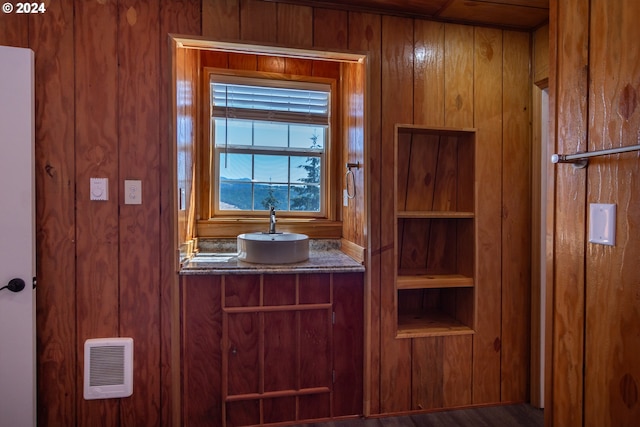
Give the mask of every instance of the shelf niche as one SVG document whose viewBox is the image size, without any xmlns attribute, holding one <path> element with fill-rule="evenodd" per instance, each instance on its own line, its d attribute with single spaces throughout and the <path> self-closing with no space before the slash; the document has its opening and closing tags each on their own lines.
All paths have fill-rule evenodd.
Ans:
<svg viewBox="0 0 640 427">
<path fill-rule="evenodd" d="M 395 125 L 395 175 L 395 236 L 394 247 L 396 263 L 395 278 L 398 337 L 413 337 L 464 334 L 473 333 L 475 290 L 474 274 L 475 262 L 475 129 L 434 128 L 412 125 Z"/>
</svg>

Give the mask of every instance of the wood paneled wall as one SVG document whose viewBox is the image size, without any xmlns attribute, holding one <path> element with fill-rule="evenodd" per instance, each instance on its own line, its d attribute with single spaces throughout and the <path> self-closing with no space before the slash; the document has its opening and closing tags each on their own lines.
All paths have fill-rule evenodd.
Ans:
<svg viewBox="0 0 640 427">
<path fill-rule="evenodd" d="M 170 311 L 171 299 L 169 283 L 175 278 L 172 216 L 166 216 L 174 208 L 168 193 L 173 184 L 169 127 L 169 57 L 167 33 L 200 34 L 200 2 L 186 1 L 65 1 L 47 2 L 45 14 L 25 16 L 2 14 L 0 18 L 0 44 L 33 48 L 36 58 L 36 126 L 37 232 L 37 327 L 38 425 L 168 425 L 171 418 Z M 83 346 L 85 339 L 125 335 L 134 338 L 134 394 L 131 398 L 87 401 L 82 398 Z M 89 177 L 109 177 L 109 201 L 103 202 L 89 201 Z M 124 205 L 124 179 L 142 179 L 142 205 Z"/>
<path fill-rule="evenodd" d="M 369 52 L 369 72 L 367 152 L 368 195 L 354 211 L 368 213 L 366 220 L 355 221 L 361 228 L 344 232 L 367 248 L 366 318 L 367 328 L 365 411 L 372 414 L 411 410 L 411 353 L 432 354 L 436 381 L 455 369 L 459 383 L 471 391 L 455 398 L 439 389 L 443 404 L 483 403 L 526 399 L 528 320 L 526 301 L 529 287 L 528 184 L 529 34 L 525 33 L 253 0 L 83 1 L 61 0 L 47 3 L 47 12 L 37 16 L 0 15 L 0 44 L 31 47 L 36 53 L 37 270 L 39 287 L 37 296 L 39 425 L 169 425 L 176 414 L 171 395 L 176 382 L 171 370 L 171 318 L 175 220 L 172 196 L 171 140 L 169 95 L 171 79 L 167 33 L 199 35 L 218 39 Z M 393 125 L 397 122 L 433 125 L 476 127 L 485 157 L 478 159 L 480 252 L 485 260 L 478 267 L 477 333 L 473 337 L 441 338 L 436 342 L 396 340 L 389 326 L 393 324 L 393 223 L 392 179 Z M 135 344 L 134 396 L 128 398 L 86 402 L 82 396 L 82 346 L 85 339 L 111 335 L 133 336 Z M 143 180 L 143 205 L 123 205 L 123 179 Z M 89 201 L 89 176 L 110 178 L 109 202 Z"/>
<path fill-rule="evenodd" d="M 638 303 L 640 277 L 636 265 L 640 255 L 640 244 L 637 238 L 640 221 L 640 191 L 636 177 L 640 171 L 640 160 L 636 152 L 593 159 L 587 168 L 575 170 L 569 165 L 555 165 L 554 213 L 555 217 L 552 344 L 552 366 L 547 377 L 551 381 L 546 400 L 546 426 L 631 426 L 636 424 L 640 413 L 638 390 L 640 379 L 640 336 L 637 332 L 640 321 Z M 636 59 L 640 53 L 637 41 L 640 31 L 634 16 L 640 15 L 640 4 L 632 0 L 609 1 L 601 0 L 551 1 L 550 16 L 550 98 L 551 136 L 556 152 L 569 154 L 638 144 L 640 121 L 637 98 L 640 67 Z M 588 243 L 587 228 L 589 203 L 612 203 L 617 205 L 616 246 L 610 247 Z"/>
</svg>

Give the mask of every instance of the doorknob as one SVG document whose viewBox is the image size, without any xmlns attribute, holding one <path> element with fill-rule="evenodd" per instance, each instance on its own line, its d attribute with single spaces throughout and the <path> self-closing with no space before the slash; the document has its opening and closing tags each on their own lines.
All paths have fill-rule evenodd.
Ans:
<svg viewBox="0 0 640 427">
<path fill-rule="evenodd" d="M 13 292 L 18 292 L 22 291 L 25 287 L 25 281 L 19 278 L 14 278 L 9 281 L 7 285 L 1 288 L 0 287 L 0 291 L 4 289 L 7 289 Z"/>
</svg>

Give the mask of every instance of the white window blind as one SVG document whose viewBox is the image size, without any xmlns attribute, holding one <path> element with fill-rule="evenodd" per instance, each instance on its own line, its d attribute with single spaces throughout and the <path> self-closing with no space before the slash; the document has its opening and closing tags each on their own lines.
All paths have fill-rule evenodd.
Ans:
<svg viewBox="0 0 640 427">
<path fill-rule="evenodd" d="M 213 81 L 212 86 L 212 117 L 295 123 L 329 125 L 329 88 L 316 90 L 250 85 Z"/>
</svg>

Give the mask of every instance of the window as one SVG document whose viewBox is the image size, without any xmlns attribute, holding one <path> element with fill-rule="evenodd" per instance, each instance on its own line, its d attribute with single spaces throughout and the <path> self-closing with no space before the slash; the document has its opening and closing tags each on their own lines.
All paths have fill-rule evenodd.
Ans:
<svg viewBox="0 0 640 427">
<path fill-rule="evenodd" d="M 330 138 L 331 84 L 296 80 L 272 79 L 212 73 L 209 78 L 210 120 L 210 134 L 213 157 L 212 165 L 213 173 L 212 204 L 214 216 L 263 215 L 272 205 L 285 216 L 323 218 L 327 216 L 328 151 Z"/>
</svg>

